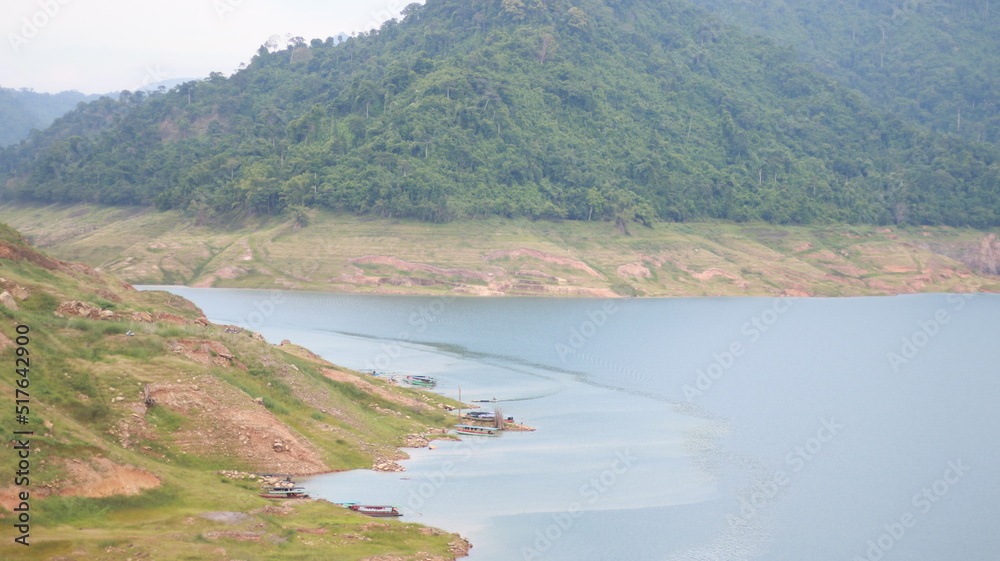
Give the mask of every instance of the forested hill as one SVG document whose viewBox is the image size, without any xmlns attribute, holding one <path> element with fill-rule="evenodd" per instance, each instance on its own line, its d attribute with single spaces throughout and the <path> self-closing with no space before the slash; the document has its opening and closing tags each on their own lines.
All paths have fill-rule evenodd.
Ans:
<svg viewBox="0 0 1000 561">
<path fill-rule="evenodd" d="M 804 223 L 831 221 L 992 226 L 1000 224 L 999 166 L 996 146 L 930 133 L 886 116 L 857 94 L 799 61 L 794 50 L 743 33 L 685 2 L 641 0 L 432 0 L 406 8 L 404 20 L 347 41 L 295 40 L 284 50 L 260 49 L 247 68 L 227 78 L 220 74 L 152 96 L 130 95 L 96 101 L 58 120 L 48 131 L 0 154 L 2 197 L 41 201 L 155 205 L 186 210 L 206 220 L 232 212 L 276 214 L 291 206 L 315 206 L 383 216 L 410 216 L 436 221 L 492 215 L 613 220 L 625 229 L 632 221 L 718 219 Z"/>
<path fill-rule="evenodd" d="M 751 33 L 765 34 L 783 44 L 794 45 L 817 69 L 862 92 L 878 106 L 915 122 L 968 139 L 1000 143 L 1000 47 L 1000 10 L 991 9 L 990 0 L 794 0 L 772 2 L 732 0 L 691 0 Z"/>
</svg>

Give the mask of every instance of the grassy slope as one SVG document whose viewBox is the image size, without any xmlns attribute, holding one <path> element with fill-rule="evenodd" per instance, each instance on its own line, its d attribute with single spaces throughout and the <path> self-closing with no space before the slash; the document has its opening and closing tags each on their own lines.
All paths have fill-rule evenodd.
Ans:
<svg viewBox="0 0 1000 561">
<path fill-rule="evenodd" d="M 368 291 L 410 293 L 531 294 L 685 296 L 794 295 L 847 296 L 926 292 L 998 291 L 1000 279 L 977 274 L 955 259 L 967 248 L 975 245 L 983 231 L 931 228 L 888 231 L 860 226 L 785 227 L 724 224 L 660 224 L 652 229 L 634 226 L 630 236 L 622 236 L 607 223 L 565 222 L 556 223 L 496 219 L 445 224 L 376 220 L 313 211 L 308 225 L 299 229 L 288 219 L 257 222 L 235 229 L 197 227 L 179 214 L 82 206 L 19 207 L 0 206 L 0 219 L 16 226 L 41 247 L 60 257 L 78 259 L 136 283 L 195 284 L 224 287 L 274 287 L 334 291 Z M 594 275 L 572 266 L 523 255 L 485 260 L 493 252 L 526 248 L 583 262 L 600 274 Z M 351 263 L 353 258 L 376 255 L 458 271 L 408 267 L 393 262 Z"/>
<path fill-rule="evenodd" d="M 291 430 L 298 446 L 316 449 L 317 463 L 300 465 L 311 471 L 370 467 L 375 456 L 392 454 L 405 435 L 445 426 L 447 419 L 432 402 L 440 397 L 382 386 L 400 399 L 416 399 L 430 405 L 402 407 L 399 403 L 325 378 L 320 369 L 331 367 L 298 348 L 278 348 L 246 334 L 226 334 L 221 326 L 193 324 L 201 312 L 189 302 L 163 292 L 136 292 L 114 278 L 40 256 L 20 241 L 16 232 L 0 224 L 0 280 L 15 296 L 17 311 L 0 305 L 0 360 L 11 367 L 0 370 L 6 402 L 13 409 L 15 349 L 10 344 L 17 324 L 30 325 L 30 425 L 15 425 L 13 411 L 0 417 L 0 431 L 9 435 L 18 429 L 33 429 L 31 463 L 31 548 L 14 545 L 11 513 L 0 506 L 0 559 L 96 558 L 215 559 L 358 559 L 395 553 L 408 559 L 421 551 L 451 559 L 449 548 L 456 536 L 397 522 L 372 525 L 371 519 L 322 502 L 297 503 L 287 512 L 258 511 L 272 503 L 256 496 L 258 486 L 246 481 L 225 479 L 216 470 L 270 471 L 265 468 L 287 458 L 265 445 L 263 450 L 248 456 L 235 433 L 216 430 L 231 418 L 264 420 L 258 430 Z M 106 460 L 153 474 L 162 484 L 135 496 L 84 497 L 72 495 L 96 488 L 77 479 L 75 468 L 89 466 L 99 473 Z M 234 356 L 231 364 L 205 365 L 176 351 L 179 339 L 221 342 Z M 54 309 L 66 300 L 80 300 L 118 314 L 118 320 L 101 320 L 56 316 Z M 208 521 L 198 515 L 207 511 L 250 512 L 250 518 L 235 524 Z M 147 383 L 166 397 L 153 408 L 144 407 L 142 389 Z M 169 320 L 150 322 L 132 321 L 132 312 L 173 313 Z M 0 455 L 0 472 L 13 475 L 17 461 L 12 449 Z M 193 401 L 210 400 L 212 409 L 180 406 L 173 395 Z M 255 532 L 261 536 L 251 542 L 212 533 Z M 0 486 L 0 502 L 17 488 Z M 375 408 L 397 412 L 380 415 Z M 252 401 L 262 397 L 264 408 Z"/>
</svg>

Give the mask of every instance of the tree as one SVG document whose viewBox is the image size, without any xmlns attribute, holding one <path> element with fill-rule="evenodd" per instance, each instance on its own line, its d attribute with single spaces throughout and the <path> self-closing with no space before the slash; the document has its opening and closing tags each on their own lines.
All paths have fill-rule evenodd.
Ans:
<svg viewBox="0 0 1000 561">
<path fill-rule="evenodd" d="M 571 7 L 567 13 L 569 17 L 568 22 L 567 22 L 569 26 L 582 31 L 587 30 L 589 23 L 589 18 L 584 10 L 578 7 Z"/>
</svg>

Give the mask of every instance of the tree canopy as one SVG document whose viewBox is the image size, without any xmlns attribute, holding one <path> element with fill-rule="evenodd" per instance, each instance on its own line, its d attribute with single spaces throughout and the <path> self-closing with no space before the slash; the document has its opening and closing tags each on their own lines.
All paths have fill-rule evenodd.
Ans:
<svg viewBox="0 0 1000 561">
<path fill-rule="evenodd" d="M 875 105 L 914 123 L 971 140 L 1000 143 L 1000 28 L 1000 13 L 990 8 L 990 0 L 865 0 L 789 0 L 781 2 L 718 0 L 691 0 L 750 33 L 766 35 L 783 44 L 793 45 L 816 69 L 861 92 Z"/>
<path fill-rule="evenodd" d="M 802 224 L 825 221 L 989 227 L 1000 224 L 997 150 L 994 145 L 922 129 L 873 106 L 865 96 L 814 70 L 789 47 L 744 33 L 694 5 L 672 0 L 432 0 L 406 8 L 404 19 L 349 39 L 293 39 L 285 46 L 262 46 L 248 66 L 229 77 L 218 74 L 149 96 L 128 93 L 84 105 L 16 147 L 0 151 L 2 197 L 53 202 L 81 201 L 125 205 L 151 204 L 205 214 L 238 212 L 276 214 L 293 205 L 437 221 L 497 216 L 614 221 L 623 231 L 632 222 L 718 219 Z"/>
</svg>

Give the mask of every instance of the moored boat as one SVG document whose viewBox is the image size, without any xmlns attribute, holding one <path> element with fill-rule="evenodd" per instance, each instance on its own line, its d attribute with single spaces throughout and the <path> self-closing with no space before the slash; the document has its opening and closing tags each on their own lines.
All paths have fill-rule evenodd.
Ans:
<svg viewBox="0 0 1000 561">
<path fill-rule="evenodd" d="M 259 494 L 262 498 L 285 499 L 307 499 L 311 497 L 301 489 L 303 488 L 288 489 L 284 488 L 278 489 L 278 488 L 266 489 L 265 492 Z"/>
<path fill-rule="evenodd" d="M 435 379 L 427 376 L 415 375 L 406 375 L 406 381 L 412 385 L 431 387 L 435 386 L 437 382 Z"/>
<path fill-rule="evenodd" d="M 478 435 L 485 436 L 499 436 L 499 432 L 498 429 L 491 427 L 468 425 L 454 425 L 454 430 L 460 434 Z"/>
<path fill-rule="evenodd" d="M 374 517 L 397 517 L 402 516 L 397 507 L 391 506 L 369 505 L 351 504 L 347 506 L 350 510 Z"/>
<path fill-rule="evenodd" d="M 496 414 L 483 411 L 472 411 L 461 416 L 463 419 L 467 419 L 471 421 L 483 421 L 489 423 L 495 422 L 497 418 Z M 503 418 L 504 421 L 514 422 L 514 417 L 508 417 Z"/>
</svg>

